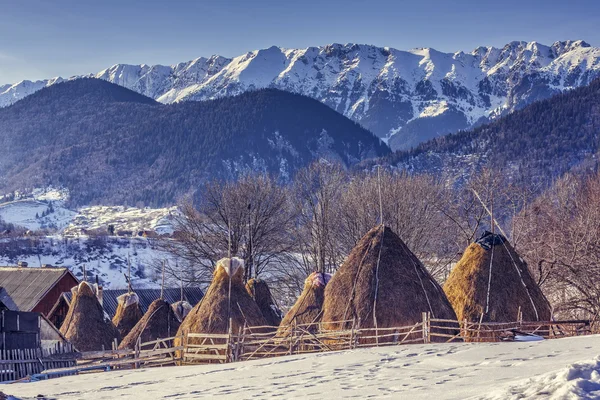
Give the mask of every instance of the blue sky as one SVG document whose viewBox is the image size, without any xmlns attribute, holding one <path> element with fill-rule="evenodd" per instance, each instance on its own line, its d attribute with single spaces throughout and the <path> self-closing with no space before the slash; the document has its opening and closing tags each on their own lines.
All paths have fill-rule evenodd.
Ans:
<svg viewBox="0 0 600 400">
<path fill-rule="evenodd" d="M 255 49 L 276 45 L 286 47 L 303 47 L 333 43 L 362 43 L 406 49 L 417 47 L 432 47 L 444 52 L 469 51 L 480 45 L 500 46 L 512 40 L 538 41 L 549 45 L 556 40 L 583 39 L 593 45 L 600 46 L 600 0 L 544 1 L 511 0 L 495 1 L 454 0 L 405 1 L 399 0 L 344 1 L 308 0 L 299 1 L 271 0 L 156 1 L 20 0 L 0 0 L 0 84 L 12 82 L 95 72 L 117 63 L 171 64 L 213 54 L 232 57 Z"/>
</svg>

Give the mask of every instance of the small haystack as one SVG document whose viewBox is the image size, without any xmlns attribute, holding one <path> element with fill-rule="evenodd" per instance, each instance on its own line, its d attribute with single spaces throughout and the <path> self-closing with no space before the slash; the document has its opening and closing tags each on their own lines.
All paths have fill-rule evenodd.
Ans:
<svg viewBox="0 0 600 400">
<path fill-rule="evenodd" d="M 180 326 L 180 322 L 177 317 L 171 306 L 168 302 L 163 299 L 156 299 L 150 305 L 147 311 L 120 344 L 119 349 L 133 349 L 139 338 L 142 343 L 175 336 L 176 333 Z"/>
<path fill-rule="evenodd" d="M 193 306 L 188 302 L 184 300 L 180 300 L 172 304 L 171 307 L 176 316 L 180 323 L 181 323 L 193 308 Z"/>
<path fill-rule="evenodd" d="M 335 330 L 349 328 L 353 322 L 335 323 L 348 320 L 360 321 L 360 328 L 385 328 L 410 326 L 422 321 L 422 312 L 429 312 L 432 318 L 438 318 L 456 320 L 456 316 L 441 287 L 429 273 L 419 260 L 390 228 L 381 225 L 369 231 L 352 250 L 346 260 L 334 275 L 325 289 L 325 298 L 323 306 L 323 328 Z M 393 340 L 389 337 L 378 342 Z"/>
<path fill-rule="evenodd" d="M 139 299 L 136 293 L 130 292 L 117 297 L 118 306 L 115 315 L 112 320 L 113 323 L 120 333 L 121 337 L 125 337 L 137 323 L 141 319 L 143 315 L 139 306 Z"/>
<path fill-rule="evenodd" d="M 282 318 L 281 312 L 276 305 L 274 301 L 267 283 L 263 280 L 255 278 L 251 278 L 246 284 L 246 288 L 259 307 L 268 325 L 275 327 L 280 325 Z"/>
<path fill-rule="evenodd" d="M 520 317 L 525 321 L 551 321 L 551 308 L 547 300 L 529 272 L 527 265 L 502 235 L 485 232 L 483 236 L 476 242 L 468 246 L 462 257 L 453 269 L 444 285 L 444 290 L 454 308 L 459 320 L 466 320 L 472 322 L 506 322 L 515 321 Z"/>
<path fill-rule="evenodd" d="M 244 265 L 243 260 L 236 258 L 226 258 L 219 260 L 215 269 L 212 281 L 203 299 L 189 313 L 181 325 L 177 335 L 188 333 L 207 333 L 224 334 L 228 333 L 230 318 L 232 323 L 231 331 L 236 334 L 246 325 L 250 327 L 255 326 L 263 326 L 268 325 L 259 307 L 246 290 L 243 281 Z"/>
<path fill-rule="evenodd" d="M 60 331 L 75 347 L 78 351 L 90 351 L 111 350 L 115 337 L 118 342 L 121 338 L 119 332 L 110 320 L 105 314 L 103 309 L 98 300 L 93 288 L 86 282 L 81 282 L 78 286 L 72 289 L 73 297 L 68 312 L 62 325 Z"/>
<path fill-rule="evenodd" d="M 294 325 L 306 325 L 302 328 L 314 333 L 318 329 L 318 325 L 322 317 L 322 309 L 324 298 L 325 287 L 331 278 L 331 275 L 317 272 L 313 272 L 305 281 L 304 289 L 294 305 L 283 318 L 278 331 L 278 335 L 288 335 Z"/>
</svg>

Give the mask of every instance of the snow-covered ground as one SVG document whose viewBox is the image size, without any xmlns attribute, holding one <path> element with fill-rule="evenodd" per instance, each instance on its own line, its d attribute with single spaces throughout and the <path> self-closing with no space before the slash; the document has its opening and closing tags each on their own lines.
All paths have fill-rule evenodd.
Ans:
<svg viewBox="0 0 600 400">
<path fill-rule="evenodd" d="M 409 345 L 284 357 L 220 365 L 210 365 L 119 371 L 60 378 L 32 383 L 21 383 L 6 386 L 5 391 L 19 398 L 31 398 L 39 394 L 58 399 L 155 399 L 230 398 L 234 399 L 281 398 L 393 398 L 438 400 L 447 399 L 600 399 L 600 361 L 596 358 L 600 352 L 600 335 L 528 343 L 447 344 Z"/>
</svg>

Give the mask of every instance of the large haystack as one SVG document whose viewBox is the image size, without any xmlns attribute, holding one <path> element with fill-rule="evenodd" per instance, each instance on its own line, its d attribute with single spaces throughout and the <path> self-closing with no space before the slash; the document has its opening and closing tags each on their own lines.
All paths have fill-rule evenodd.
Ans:
<svg viewBox="0 0 600 400">
<path fill-rule="evenodd" d="M 231 331 L 236 334 L 245 326 L 264 326 L 268 324 L 263 316 L 261 310 L 246 290 L 243 281 L 243 275 L 244 271 L 243 260 L 236 258 L 226 258 L 219 260 L 214 272 L 213 279 L 202 301 L 195 306 L 182 323 L 177 335 L 189 333 L 209 333 L 224 334 L 228 333 L 230 317 L 232 322 Z"/>
<path fill-rule="evenodd" d="M 118 342 L 121 338 L 119 332 L 110 320 L 105 314 L 92 287 L 87 282 L 81 282 L 79 286 L 72 289 L 73 295 L 69 310 L 59 331 L 80 351 L 89 351 L 110 350 L 115 337 Z"/>
<path fill-rule="evenodd" d="M 115 315 L 112 320 L 113 323 L 123 338 L 128 334 L 142 317 L 143 315 L 139 306 L 139 299 L 137 294 L 133 293 L 126 293 L 118 297 L 117 296 L 118 306 Z"/>
<path fill-rule="evenodd" d="M 305 280 L 304 289 L 294 305 L 283 318 L 278 331 L 278 335 L 288 335 L 291 331 L 294 325 L 301 325 L 303 329 L 313 332 L 317 331 L 320 322 L 322 317 L 322 309 L 324 298 L 325 287 L 331 278 L 329 274 L 314 272 Z"/>
<path fill-rule="evenodd" d="M 133 350 L 139 337 L 142 343 L 175 336 L 175 335 L 180 326 L 180 322 L 168 302 L 162 299 L 156 299 L 150 305 L 147 311 L 120 344 L 119 348 L 124 349 L 128 348 Z"/>
<path fill-rule="evenodd" d="M 400 327 L 412 325 L 422 321 L 422 312 L 429 312 L 432 318 L 439 318 L 456 320 L 456 316 L 441 287 L 404 243 L 390 228 L 381 225 L 369 231 L 352 250 L 344 263 L 333 276 L 326 288 L 323 309 L 323 328 L 328 329 L 341 329 L 350 327 L 353 322 L 337 323 L 335 321 L 353 320 L 360 321 L 360 328 L 373 328 Z M 391 337 L 379 341 L 393 340 Z"/>
<path fill-rule="evenodd" d="M 549 303 L 532 277 L 525 262 L 521 258 L 503 236 L 486 232 L 478 241 L 468 246 L 462 257 L 453 269 L 444 285 L 444 290 L 454 308 L 459 319 L 474 322 L 505 322 L 516 321 L 520 314 L 525 321 L 549 321 L 551 317 L 551 309 Z"/>
<path fill-rule="evenodd" d="M 259 307 L 268 325 L 276 327 L 280 325 L 282 319 L 281 316 L 281 312 L 276 305 L 274 301 L 270 290 L 267 283 L 264 280 L 253 278 L 246 283 L 246 288 Z"/>
</svg>

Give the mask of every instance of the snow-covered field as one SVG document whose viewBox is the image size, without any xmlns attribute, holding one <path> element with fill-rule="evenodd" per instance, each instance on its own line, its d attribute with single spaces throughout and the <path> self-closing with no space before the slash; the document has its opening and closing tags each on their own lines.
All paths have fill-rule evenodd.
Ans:
<svg viewBox="0 0 600 400">
<path fill-rule="evenodd" d="M 4 391 L 23 399 L 35 397 L 39 394 L 58 399 L 167 399 L 221 398 L 244 399 L 271 398 L 355 398 L 452 399 L 600 399 L 600 361 L 597 357 L 600 352 L 600 336 L 591 336 L 526 343 L 446 344 L 411 345 L 283 357 L 221 365 L 210 365 L 119 371 L 61 378 L 33 383 L 22 383 L 6 386 Z"/>
</svg>

